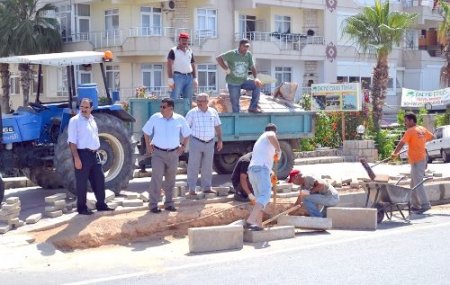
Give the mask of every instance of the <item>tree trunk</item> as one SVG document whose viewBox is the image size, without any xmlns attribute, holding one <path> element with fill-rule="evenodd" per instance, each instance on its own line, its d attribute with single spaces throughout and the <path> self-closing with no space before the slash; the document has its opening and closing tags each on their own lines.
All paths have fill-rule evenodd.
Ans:
<svg viewBox="0 0 450 285">
<path fill-rule="evenodd" d="M 389 77 L 388 70 L 388 60 L 387 56 L 378 56 L 377 66 L 374 68 L 373 75 L 372 103 L 373 109 L 373 118 L 374 128 L 377 133 L 380 129 L 380 124 L 382 117 L 382 109 L 383 107 L 387 89 Z"/>
<path fill-rule="evenodd" d="M 19 68 L 21 75 L 21 79 L 20 79 L 23 95 L 23 106 L 27 106 L 29 102 L 30 87 L 33 79 L 32 72 L 32 71 L 29 64 L 19 64 Z"/>
<path fill-rule="evenodd" d="M 2 114 L 5 114 L 10 112 L 10 103 L 9 105 L 10 97 L 10 82 L 9 84 L 10 79 L 9 64 L 3 63 L 1 64 L 0 65 L 0 71 L 1 85 L 2 95 L 0 101 Z"/>
</svg>

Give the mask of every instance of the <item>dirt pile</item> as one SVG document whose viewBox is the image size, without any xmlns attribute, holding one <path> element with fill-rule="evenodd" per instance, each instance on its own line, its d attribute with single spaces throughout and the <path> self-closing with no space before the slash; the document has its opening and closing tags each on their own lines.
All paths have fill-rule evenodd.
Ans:
<svg viewBox="0 0 450 285">
<path fill-rule="evenodd" d="M 36 243 L 51 242 L 59 249 L 65 251 L 90 248 L 114 244 L 125 245 L 132 242 L 148 240 L 172 238 L 182 238 L 186 236 L 188 228 L 221 225 L 225 225 L 237 220 L 246 218 L 249 214 L 250 206 L 245 203 L 230 202 L 226 203 L 207 204 L 201 203 L 188 205 L 179 207 L 178 212 L 168 212 L 164 211 L 160 214 L 154 214 L 147 211 L 138 211 L 127 213 L 109 213 L 103 214 L 97 213 L 91 216 L 83 216 L 77 215 L 66 224 L 56 228 L 32 233 L 36 237 Z M 279 199 L 275 210 L 270 204 L 266 210 L 273 215 L 281 212 L 291 207 L 293 201 L 286 199 Z"/>
</svg>

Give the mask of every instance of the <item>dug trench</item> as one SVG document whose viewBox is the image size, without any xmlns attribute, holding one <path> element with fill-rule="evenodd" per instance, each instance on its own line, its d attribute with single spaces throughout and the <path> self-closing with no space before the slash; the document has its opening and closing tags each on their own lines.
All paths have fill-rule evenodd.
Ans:
<svg viewBox="0 0 450 285">
<path fill-rule="evenodd" d="M 72 251 L 78 249 L 85 249 L 109 245 L 126 245 L 131 243 L 154 240 L 177 239 L 187 237 L 188 228 L 195 227 L 203 227 L 221 225 L 226 225 L 238 220 L 247 218 L 252 207 L 247 203 L 235 202 L 206 204 L 198 200 L 198 203 L 179 206 L 177 212 L 162 211 L 162 213 L 156 214 L 143 210 L 124 213 L 117 212 L 99 213 L 89 216 L 76 215 L 65 224 L 47 230 L 30 232 L 35 238 L 35 243 L 51 243 L 61 251 Z M 270 203 L 266 208 L 265 220 L 292 207 L 294 199 L 277 199 L 276 208 Z M 293 214 L 304 214 L 303 209 Z"/>
</svg>

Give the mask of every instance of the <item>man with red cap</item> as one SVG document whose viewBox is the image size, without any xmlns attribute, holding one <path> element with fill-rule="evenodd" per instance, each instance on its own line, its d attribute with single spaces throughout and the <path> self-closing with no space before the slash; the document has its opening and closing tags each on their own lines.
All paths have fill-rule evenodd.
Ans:
<svg viewBox="0 0 450 285">
<path fill-rule="evenodd" d="M 198 83 L 196 73 L 195 61 L 193 53 L 189 46 L 189 34 L 184 32 L 179 34 L 178 45 L 171 49 L 167 57 L 168 61 L 167 63 L 168 87 L 172 89 L 171 95 L 170 97 L 174 100 L 183 97 L 185 105 L 185 110 L 191 109 L 191 101 L 193 96 L 194 90 L 198 87 Z"/>
<path fill-rule="evenodd" d="M 332 185 L 325 181 L 320 179 L 317 179 L 311 176 L 302 176 L 302 173 L 298 170 L 295 169 L 290 172 L 288 182 L 296 184 L 301 186 L 301 189 L 310 191 L 308 195 L 300 192 L 299 196 L 295 204 L 298 205 L 302 199 L 311 217 L 322 217 L 326 216 L 326 207 L 335 206 L 339 203 L 339 195 L 336 189 Z M 319 206 L 324 209 L 321 211 L 319 210 Z"/>
</svg>

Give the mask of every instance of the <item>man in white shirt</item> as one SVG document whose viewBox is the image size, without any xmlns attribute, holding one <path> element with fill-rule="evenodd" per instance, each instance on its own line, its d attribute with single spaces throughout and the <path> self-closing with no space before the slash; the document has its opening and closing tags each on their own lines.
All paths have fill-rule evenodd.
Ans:
<svg viewBox="0 0 450 285">
<path fill-rule="evenodd" d="M 184 32 L 179 34 L 178 45 L 172 48 L 169 52 L 167 59 L 167 67 L 168 79 L 167 83 L 168 87 L 172 89 L 171 98 L 174 100 L 182 97 L 185 102 L 185 110 L 191 109 L 191 101 L 195 90 L 198 86 L 198 82 L 196 76 L 196 71 L 194 55 L 192 50 L 189 46 L 189 34 Z"/>
<path fill-rule="evenodd" d="M 86 215 L 91 215 L 93 212 L 87 208 L 86 204 L 87 186 L 88 179 L 96 198 L 96 207 L 98 211 L 112 211 L 113 209 L 109 208 L 105 202 L 105 179 L 97 152 L 100 147 L 100 143 L 97 125 L 91 113 L 93 109 L 93 102 L 89 99 L 85 98 L 81 100 L 79 113 L 70 119 L 68 127 L 68 142 L 74 161 L 76 183 L 77 199 L 77 210 L 79 214 Z"/>
<path fill-rule="evenodd" d="M 167 211 L 176 211 L 172 198 L 178 164 L 180 155 L 184 152 L 191 132 L 187 123 L 184 117 L 174 112 L 174 101 L 169 98 L 164 98 L 161 103 L 159 112 L 152 115 L 143 127 L 144 136 L 146 145 L 147 154 L 151 156 L 152 172 L 152 176 L 150 184 L 150 199 L 149 208 L 152 213 L 160 213 L 161 211 L 157 206 L 161 193 L 161 187 L 163 187 L 165 195 L 165 202 L 164 206 Z M 163 177 L 166 177 L 163 186 Z M 181 144 L 180 137 L 182 138 Z"/>
<path fill-rule="evenodd" d="M 271 195 L 271 172 L 274 160 L 278 160 L 280 156 L 281 152 L 280 146 L 276 134 L 277 126 L 271 123 L 266 126 L 265 131 L 258 139 L 253 147 L 252 156 L 248 170 L 249 179 L 253 189 L 255 198 L 249 196 L 250 201 L 254 206 L 252 211 L 247 220 L 247 227 L 251 230 L 257 231 L 262 230 L 262 218 L 263 210 L 269 202 Z"/>
<path fill-rule="evenodd" d="M 189 160 L 187 170 L 187 180 L 189 191 L 189 195 L 191 198 L 195 198 L 196 194 L 195 190 L 200 168 L 201 168 L 201 186 L 204 193 L 216 193 L 211 189 L 212 179 L 212 171 L 214 151 L 214 138 L 217 134 L 217 151 L 221 150 L 223 146 L 222 140 L 221 123 L 219 116 L 216 110 L 213 108 L 208 107 L 209 95 L 205 93 L 197 94 L 197 106 L 189 111 L 186 116 L 187 121 L 192 133 L 189 142 Z"/>
</svg>

